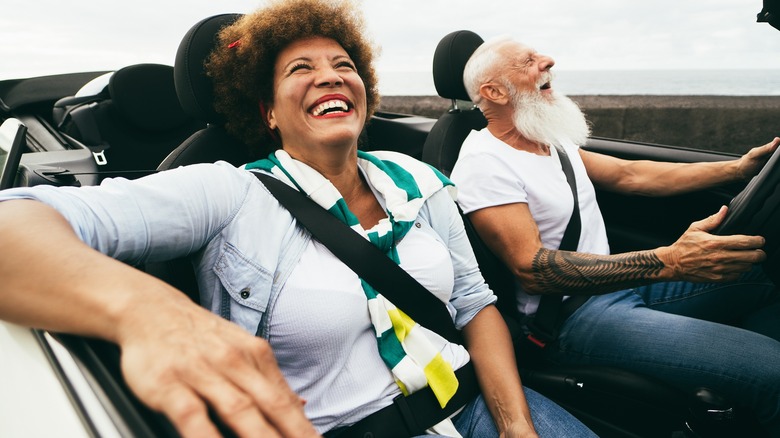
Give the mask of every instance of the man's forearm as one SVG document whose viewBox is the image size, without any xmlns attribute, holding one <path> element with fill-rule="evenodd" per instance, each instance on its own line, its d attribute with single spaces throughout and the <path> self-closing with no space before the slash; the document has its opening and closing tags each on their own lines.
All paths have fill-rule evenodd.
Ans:
<svg viewBox="0 0 780 438">
<path fill-rule="evenodd" d="M 660 279 L 660 275 L 665 266 L 654 251 L 640 251 L 614 255 L 597 255 L 565 251 L 558 251 L 541 248 L 533 258 L 533 284 L 524 286 L 528 292 L 578 294 L 600 294 L 650 283 Z"/>
</svg>

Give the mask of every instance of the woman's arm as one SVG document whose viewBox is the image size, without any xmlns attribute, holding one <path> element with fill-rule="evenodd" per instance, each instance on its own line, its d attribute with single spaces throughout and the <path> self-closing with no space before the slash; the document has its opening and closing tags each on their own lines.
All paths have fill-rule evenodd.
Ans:
<svg viewBox="0 0 780 438">
<path fill-rule="evenodd" d="M 776 138 L 762 146 L 754 148 L 737 160 L 713 162 L 683 163 L 660 162 L 645 160 L 625 160 L 580 149 L 580 154 L 590 177 L 595 186 L 605 190 L 649 196 L 666 196 L 690 192 L 732 182 L 747 180 L 759 172 L 762 166 L 780 144 L 780 138 Z"/>
<path fill-rule="evenodd" d="M 117 343 L 122 351 L 122 369 L 127 382 L 138 397 L 153 409 L 164 413 L 183 435 L 220 436 L 206 412 L 210 405 L 228 426 L 242 435 L 273 434 L 284 436 L 315 436 L 314 429 L 305 417 L 298 398 L 288 387 L 276 364 L 268 344 L 191 302 L 185 295 L 159 280 L 94 250 L 79 240 L 68 222 L 51 207 L 32 200 L 14 200 L 0 203 L 0 221 L 5 227 L 0 236 L 0 247 L 6 248 L 0 255 L 0 318 L 28 326 L 101 338 Z"/>
<path fill-rule="evenodd" d="M 515 360 L 513 345 L 507 328 L 498 310 L 492 304 L 479 312 L 463 329 L 464 339 L 474 365 L 483 396 L 500 434 L 504 436 L 508 430 L 512 430 L 516 436 L 536 437 L 536 433 L 531 418 L 530 411 L 525 398 Z"/>
</svg>

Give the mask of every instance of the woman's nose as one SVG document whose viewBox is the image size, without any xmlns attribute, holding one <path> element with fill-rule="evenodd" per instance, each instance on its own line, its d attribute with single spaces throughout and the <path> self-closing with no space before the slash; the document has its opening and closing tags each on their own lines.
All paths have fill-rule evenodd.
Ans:
<svg viewBox="0 0 780 438">
<path fill-rule="evenodd" d="M 330 86 L 338 86 L 343 84 L 343 80 L 341 76 L 337 70 L 330 67 L 329 67 L 319 70 L 316 83 L 317 86 L 325 87 Z"/>
</svg>

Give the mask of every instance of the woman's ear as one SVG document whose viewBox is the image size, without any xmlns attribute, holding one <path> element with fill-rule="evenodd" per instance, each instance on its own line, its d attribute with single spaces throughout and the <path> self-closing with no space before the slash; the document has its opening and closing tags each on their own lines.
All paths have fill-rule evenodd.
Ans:
<svg viewBox="0 0 780 438">
<path fill-rule="evenodd" d="M 277 124 L 274 116 L 274 112 L 272 108 L 268 110 L 267 117 L 267 126 L 268 126 L 270 130 L 274 130 L 277 128 Z"/>
<path fill-rule="evenodd" d="M 259 103 L 260 114 L 263 120 L 262 120 L 271 132 L 277 128 L 277 123 L 275 119 L 273 108 L 272 106 L 267 106 L 262 102 Z"/>
</svg>

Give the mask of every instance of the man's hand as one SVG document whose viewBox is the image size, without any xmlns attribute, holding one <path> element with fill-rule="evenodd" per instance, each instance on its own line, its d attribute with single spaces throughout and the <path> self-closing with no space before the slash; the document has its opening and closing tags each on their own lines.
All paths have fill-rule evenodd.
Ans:
<svg viewBox="0 0 780 438">
<path fill-rule="evenodd" d="M 762 249 L 765 242 L 764 237 L 743 235 L 719 236 L 710 234 L 723 220 L 728 209 L 724 206 L 715 214 L 702 220 L 692 223 L 686 232 L 673 244 L 669 247 L 659 248 L 656 252 L 667 268 L 672 270 L 671 279 L 696 282 L 723 281 L 735 280 L 740 274 L 749 270 L 754 264 L 765 261 L 766 255 Z"/>
<path fill-rule="evenodd" d="M 777 149 L 780 144 L 780 137 L 775 137 L 772 141 L 762 146 L 752 148 L 738 160 L 737 171 L 738 178 L 742 180 L 748 180 L 757 174 L 762 168 L 773 152 Z"/>
<path fill-rule="evenodd" d="M 303 413 L 303 401 L 290 389 L 278 367 L 270 347 L 267 342 L 248 333 L 239 327 L 187 301 L 183 300 L 173 312 L 169 306 L 157 310 L 159 317 L 144 317 L 143 323 L 130 322 L 131 329 L 120 339 L 123 372 L 129 385 L 139 398 L 150 407 L 166 415 L 182 436 L 220 437 L 220 433 L 208 416 L 209 407 L 237 436 L 276 437 L 313 437 L 318 435 Z"/>
</svg>

